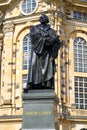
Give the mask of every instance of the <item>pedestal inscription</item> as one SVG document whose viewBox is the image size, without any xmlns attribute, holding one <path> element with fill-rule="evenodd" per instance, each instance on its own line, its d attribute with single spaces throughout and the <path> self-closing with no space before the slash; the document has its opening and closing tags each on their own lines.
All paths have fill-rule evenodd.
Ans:
<svg viewBox="0 0 87 130">
<path fill-rule="evenodd" d="M 23 117 L 22 130 L 58 130 L 58 126 L 57 113 L 57 106 L 58 100 L 54 92 L 50 90 L 49 91 L 47 90 L 42 92 L 42 90 L 37 90 L 39 91 L 32 91 L 28 93 L 23 93 Z"/>
</svg>

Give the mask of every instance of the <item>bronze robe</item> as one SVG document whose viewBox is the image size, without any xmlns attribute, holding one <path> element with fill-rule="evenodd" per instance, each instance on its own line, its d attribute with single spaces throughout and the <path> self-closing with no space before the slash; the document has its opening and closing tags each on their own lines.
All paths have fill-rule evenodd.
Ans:
<svg viewBox="0 0 87 130">
<path fill-rule="evenodd" d="M 33 87 L 38 88 L 38 84 L 40 88 L 44 87 L 42 86 L 54 89 L 53 81 L 55 72 L 55 58 L 57 57 L 59 48 L 60 48 L 60 43 L 58 35 L 56 35 L 56 33 L 48 24 L 44 26 L 42 24 L 38 24 L 40 25 L 37 25 L 31 28 L 30 33 L 32 48 L 31 52 L 31 56 L 29 70 L 27 85 L 30 85 L 30 83 Z"/>
</svg>

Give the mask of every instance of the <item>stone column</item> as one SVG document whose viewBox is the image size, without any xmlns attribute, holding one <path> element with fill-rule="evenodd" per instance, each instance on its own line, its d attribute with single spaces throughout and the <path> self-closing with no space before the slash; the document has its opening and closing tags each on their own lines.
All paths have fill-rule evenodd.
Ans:
<svg viewBox="0 0 87 130">
<path fill-rule="evenodd" d="M 12 22 L 8 22 L 10 23 L 5 22 L 4 24 L 3 22 L 3 32 L 4 36 L 3 43 L 3 57 L 2 55 L 3 60 L 2 71 L 4 71 L 4 73 L 2 72 L 3 73 L 2 78 L 2 79 L 4 83 L 2 92 L 3 98 L 3 103 L 4 105 L 9 107 L 13 105 L 14 105 L 14 88 L 13 75 L 12 71 L 13 67 L 15 64 L 13 61 L 13 44 L 14 28 L 14 23 Z"/>
<path fill-rule="evenodd" d="M 64 107 L 63 102 L 66 102 L 66 74 L 65 61 L 66 57 L 65 52 L 65 24 L 66 24 L 65 22 L 66 20 L 64 12 L 63 7 L 61 7 L 59 6 L 56 11 L 56 17 L 58 18 L 57 21 L 57 33 L 58 33 L 60 37 L 61 45 L 58 57 L 58 63 L 57 61 L 58 65 L 58 87 L 59 85 L 58 90 L 59 103 L 58 106 L 58 117 L 64 118 L 63 111 L 64 110 L 63 107 L 63 105 Z"/>
</svg>

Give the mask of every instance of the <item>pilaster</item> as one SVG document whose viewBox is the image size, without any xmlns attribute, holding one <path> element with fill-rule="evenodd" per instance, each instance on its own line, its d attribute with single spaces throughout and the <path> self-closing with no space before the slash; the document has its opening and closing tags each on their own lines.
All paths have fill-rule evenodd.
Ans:
<svg viewBox="0 0 87 130">
<path fill-rule="evenodd" d="M 3 105 L 4 105 L 8 107 L 12 107 L 12 104 L 14 107 L 13 103 L 14 105 L 14 93 L 15 93 L 13 77 L 13 72 L 12 74 L 13 67 L 15 64 L 13 61 L 13 45 L 14 29 L 14 23 L 12 22 L 8 23 L 3 23 L 3 35 L 4 33 L 3 45 L 2 60 L 2 89 Z M 10 111 L 10 115 L 11 113 L 13 111 Z"/>
<path fill-rule="evenodd" d="M 1 96 L 1 87 L 2 89 L 1 84 L 1 71 L 2 67 L 1 69 L 2 59 L 2 49 L 3 39 L 3 35 L 4 34 L 0 33 L 0 98 Z M 0 106 L 1 104 L 1 98 L 0 100 Z"/>
</svg>

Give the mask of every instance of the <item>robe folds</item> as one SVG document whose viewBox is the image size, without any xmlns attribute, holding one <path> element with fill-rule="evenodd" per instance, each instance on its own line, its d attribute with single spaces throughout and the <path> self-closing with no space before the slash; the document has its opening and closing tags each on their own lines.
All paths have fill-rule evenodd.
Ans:
<svg viewBox="0 0 87 130">
<path fill-rule="evenodd" d="M 40 84 L 40 86 L 41 88 L 43 83 L 44 84 L 46 88 L 47 82 L 49 88 L 53 88 L 54 87 L 52 82 L 54 82 L 53 79 L 54 79 L 55 69 L 55 57 L 56 59 L 58 55 L 58 51 L 60 47 L 60 43 L 59 38 L 55 31 L 51 28 L 49 24 L 45 25 L 39 24 L 40 25 L 33 26 L 30 31 L 31 45 L 32 45 L 31 56 L 30 60 L 29 71 L 27 85 L 32 84 L 34 89 L 34 85 L 37 86 Z"/>
</svg>

